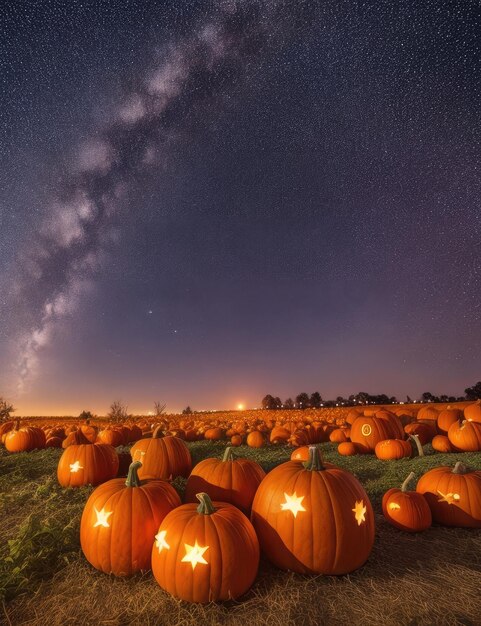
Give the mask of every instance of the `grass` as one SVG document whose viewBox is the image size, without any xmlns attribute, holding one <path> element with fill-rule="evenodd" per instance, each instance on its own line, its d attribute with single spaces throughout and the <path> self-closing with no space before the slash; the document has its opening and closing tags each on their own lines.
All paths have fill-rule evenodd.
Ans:
<svg viewBox="0 0 481 626">
<path fill-rule="evenodd" d="M 334 444 L 322 444 L 324 458 L 354 473 L 365 486 L 376 512 L 376 543 L 368 563 L 354 574 L 342 577 L 305 577 L 280 571 L 263 560 L 255 585 L 240 602 L 218 605 L 196 606 L 175 600 L 159 588 L 150 573 L 122 580 L 97 572 L 84 560 L 79 543 L 80 514 L 92 488 L 62 489 L 56 482 L 56 468 L 61 451 L 53 449 L 13 455 L 0 450 L 0 596 L 5 624 L 143 624 L 181 625 L 208 624 L 261 624 L 267 626 L 298 624 L 342 624 L 360 622 L 371 624 L 479 624 L 481 612 L 481 531 L 434 527 L 419 535 L 410 535 L 396 530 L 385 522 L 380 509 L 381 496 L 388 488 L 399 485 L 411 470 L 418 477 L 432 467 L 454 464 L 458 459 L 481 470 L 481 453 L 435 455 L 427 445 L 425 457 L 389 462 L 378 461 L 374 456 L 339 457 Z M 253 449 L 242 446 L 236 453 L 259 462 L 268 471 L 288 458 L 292 450 L 284 446 Z M 210 456 L 221 456 L 226 444 L 202 441 L 189 444 L 194 462 Z M 174 485 L 182 495 L 186 480 L 177 478 Z"/>
</svg>

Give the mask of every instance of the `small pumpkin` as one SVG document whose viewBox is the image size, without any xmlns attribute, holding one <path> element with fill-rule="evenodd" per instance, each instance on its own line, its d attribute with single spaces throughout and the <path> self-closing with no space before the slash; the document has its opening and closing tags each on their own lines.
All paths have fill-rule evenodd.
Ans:
<svg viewBox="0 0 481 626">
<path fill-rule="evenodd" d="M 265 445 L 265 439 L 263 434 L 259 430 L 255 430 L 250 432 L 247 437 L 246 442 L 249 447 L 260 448 Z"/>
<path fill-rule="evenodd" d="M 81 518 L 80 535 L 81 547 L 86 558 L 96 569 L 119 576 L 128 576 L 138 571 L 150 569 L 151 554 L 157 530 L 166 515 L 181 504 L 178 494 L 170 484 L 162 480 L 141 481 L 137 473 L 142 463 L 136 461 L 130 465 L 127 480 L 120 478 L 110 480 L 99 487 L 92 493 L 86 504 Z"/>
<path fill-rule="evenodd" d="M 439 431 L 443 433 L 447 433 L 451 425 L 459 420 L 463 418 L 463 412 L 459 409 L 449 406 L 442 410 L 439 414 L 437 420 L 437 426 Z"/>
<path fill-rule="evenodd" d="M 432 522 L 432 516 L 430 508 L 425 498 L 422 494 L 415 491 L 408 491 L 408 486 L 415 476 L 412 471 L 399 489 L 394 488 L 387 491 L 384 495 L 382 501 L 382 509 L 384 516 L 389 523 L 401 530 L 409 532 L 420 532 L 425 530 L 431 526 Z"/>
<path fill-rule="evenodd" d="M 180 476 L 187 477 L 190 473 L 192 466 L 191 456 L 189 450 L 184 442 L 180 438 L 168 436 L 163 438 L 161 428 L 159 425 L 153 432 L 152 438 L 142 439 L 136 442 L 132 447 L 130 452 L 133 460 L 141 460 L 142 466 L 139 470 L 139 476 L 141 479 L 148 478 L 158 478 L 169 479 L 172 477 Z"/>
<path fill-rule="evenodd" d="M 461 422 L 459 421 L 452 424 L 449 428 L 448 433 L 448 437 L 452 445 L 458 449 L 467 452 L 481 451 L 481 423 L 464 420 Z"/>
<path fill-rule="evenodd" d="M 158 530 L 152 552 L 152 571 L 159 585 L 173 596 L 189 602 L 207 603 L 211 602 L 236 599 L 247 591 L 255 580 L 259 562 L 259 543 L 252 525 L 246 516 L 231 504 L 220 502 L 212 502 L 207 494 L 201 493 L 196 495 L 200 505 L 186 504 L 173 510 L 165 517 Z"/>
<path fill-rule="evenodd" d="M 359 449 L 358 445 L 352 442 L 343 442 L 338 445 L 338 453 L 343 456 L 353 456 L 361 453 Z"/>
<path fill-rule="evenodd" d="M 459 451 L 450 441 L 446 435 L 436 435 L 432 440 L 431 444 L 434 450 L 441 453 L 450 453 L 454 452 Z"/>
</svg>

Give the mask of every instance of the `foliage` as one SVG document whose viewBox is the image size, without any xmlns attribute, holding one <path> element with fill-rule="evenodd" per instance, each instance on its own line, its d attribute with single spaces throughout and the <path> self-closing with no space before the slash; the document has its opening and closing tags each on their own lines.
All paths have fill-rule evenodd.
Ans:
<svg viewBox="0 0 481 626">
<path fill-rule="evenodd" d="M 163 404 L 159 401 L 155 401 L 154 404 L 154 414 L 157 418 L 158 417 L 164 413 L 166 408 L 166 404 L 165 403 Z"/>
<path fill-rule="evenodd" d="M 93 419 L 95 417 L 94 416 L 91 411 L 88 411 L 84 410 L 80 413 L 79 418 L 79 420 L 84 421 L 89 421 Z"/>
<path fill-rule="evenodd" d="M 116 400 L 110 405 L 110 410 L 107 416 L 110 421 L 114 423 L 123 423 L 132 418 L 132 416 L 128 414 L 127 408 L 128 407 L 118 400 Z"/>
<path fill-rule="evenodd" d="M 469 400 L 475 401 L 476 400 L 481 399 L 481 380 L 474 385 L 465 389 L 466 399 Z"/>
<path fill-rule="evenodd" d="M 187 406 L 182 412 L 182 414 L 187 415 L 189 415 L 193 413 L 192 408 L 189 406 Z"/>
<path fill-rule="evenodd" d="M 11 416 L 11 413 L 15 411 L 15 410 L 12 404 L 10 403 L 4 398 L 0 396 L 0 423 L 4 422 L 9 420 Z"/>
</svg>

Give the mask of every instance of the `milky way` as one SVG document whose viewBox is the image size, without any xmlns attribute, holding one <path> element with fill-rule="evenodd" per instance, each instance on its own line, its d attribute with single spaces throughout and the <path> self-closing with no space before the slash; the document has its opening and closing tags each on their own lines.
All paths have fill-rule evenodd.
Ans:
<svg viewBox="0 0 481 626">
<path fill-rule="evenodd" d="M 48 403 L 46 395 L 52 386 L 65 388 L 62 407 L 74 388 L 90 397 L 95 408 L 125 390 L 136 406 L 158 393 L 172 404 L 254 403 L 263 392 L 284 395 L 317 388 L 326 396 L 360 391 L 415 394 L 428 388 L 457 395 L 479 378 L 481 336 L 479 119 L 480 11 L 476 2 L 287 2 L 230 2 L 140 7 L 131 2 L 86 3 L 80 7 L 47 0 L 35 8 L 7 3 L 2 21 L 6 89 L 2 97 L 2 208 L 0 241 L 6 257 L 0 273 L 1 296 L 0 385 L 23 406 Z"/>
</svg>

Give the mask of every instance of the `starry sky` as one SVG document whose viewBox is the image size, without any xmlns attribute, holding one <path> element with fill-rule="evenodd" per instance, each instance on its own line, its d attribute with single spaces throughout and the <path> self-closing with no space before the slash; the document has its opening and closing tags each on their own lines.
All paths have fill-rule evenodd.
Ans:
<svg viewBox="0 0 481 626">
<path fill-rule="evenodd" d="M 0 252 L 0 393 L 11 399 L 21 414 L 75 414 L 86 408 L 104 414 L 113 399 L 122 399 L 134 413 L 152 410 L 154 399 L 167 403 L 168 410 L 233 408 L 240 402 L 253 408 L 267 392 L 283 397 L 319 390 L 325 399 L 361 391 L 416 398 L 424 391 L 457 395 L 481 378 L 481 191 L 480 162 L 481 8 L 478 0 L 375 0 L 245 1 L 7 0 L 0 10 Z"/>
</svg>

